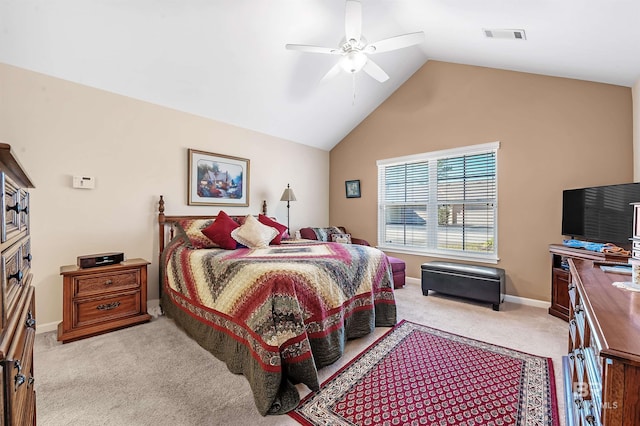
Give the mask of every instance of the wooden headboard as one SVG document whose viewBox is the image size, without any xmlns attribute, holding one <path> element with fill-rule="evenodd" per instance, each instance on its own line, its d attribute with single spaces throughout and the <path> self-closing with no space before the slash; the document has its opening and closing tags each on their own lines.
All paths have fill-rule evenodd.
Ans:
<svg viewBox="0 0 640 426">
<path fill-rule="evenodd" d="M 175 235 L 175 225 L 177 221 L 188 219 L 211 219 L 217 217 L 214 215 L 180 215 L 182 216 L 168 215 L 164 214 L 165 209 L 163 195 L 160 195 L 158 206 L 159 244 L 159 258 L 160 258 L 165 247 L 165 243 L 171 241 Z M 266 216 L 267 214 L 267 204 L 265 199 L 262 205 L 262 209 L 261 213 Z M 167 235 L 170 237 L 167 239 Z"/>
</svg>

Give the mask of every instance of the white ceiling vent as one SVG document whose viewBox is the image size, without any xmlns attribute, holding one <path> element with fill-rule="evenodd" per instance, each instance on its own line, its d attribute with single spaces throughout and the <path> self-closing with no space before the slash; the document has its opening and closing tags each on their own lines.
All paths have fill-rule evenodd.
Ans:
<svg viewBox="0 0 640 426">
<path fill-rule="evenodd" d="M 504 39 L 526 40 L 525 30 L 521 29 L 483 29 L 484 34 L 487 38 Z"/>
</svg>

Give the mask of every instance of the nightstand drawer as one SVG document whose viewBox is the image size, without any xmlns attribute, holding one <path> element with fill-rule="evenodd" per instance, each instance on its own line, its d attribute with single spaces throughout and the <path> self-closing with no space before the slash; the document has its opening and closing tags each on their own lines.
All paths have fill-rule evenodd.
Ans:
<svg viewBox="0 0 640 426">
<path fill-rule="evenodd" d="M 134 292 L 119 294 L 110 297 L 88 300 L 80 302 L 74 302 L 74 316 L 73 327 L 81 327 L 103 322 L 108 322 L 120 318 L 140 314 L 140 292 Z"/>
<path fill-rule="evenodd" d="M 136 270 L 125 271 L 117 273 L 108 273 L 91 276 L 79 277 L 74 277 L 74 293 L 76 297 L 85 297 L 112 291 L 120 291 L 130 289 L 136 289 L 140 287 L 140 272 L 137 268 Z"/>
</svg>

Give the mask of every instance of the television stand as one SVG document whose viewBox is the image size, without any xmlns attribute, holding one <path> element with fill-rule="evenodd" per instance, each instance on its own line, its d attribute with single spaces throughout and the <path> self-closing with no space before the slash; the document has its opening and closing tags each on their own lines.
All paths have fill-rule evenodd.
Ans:
<svg viewBox="0 0 640 426">
<path fill-rule="evenodd" d="M 561 244 L 552 244 L 548 247 L 551 254 L 551 304 L 548 313 L 569 322 L 569 307 L 570 303 L 568 291 L 568 285 L 570 281 L 570 273 L 566 266 L 569 258 L 588 260 L 602 263 L 621 264 L 627 264 L 630 256 L 590 251 L 585 249 L 568 247 Z"/>
</svg>

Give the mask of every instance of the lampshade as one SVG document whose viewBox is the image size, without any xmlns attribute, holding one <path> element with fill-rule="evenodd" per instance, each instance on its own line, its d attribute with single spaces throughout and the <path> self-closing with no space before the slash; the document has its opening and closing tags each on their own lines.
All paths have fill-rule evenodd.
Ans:
<svg viewBox="0 0 640 426">
<path fill-rule="evenodd" d="M 293 191 L 288 184 L 281 197 L 281 201 L 296 201 L 296 199 L 295 195 Z"/>
<path fill-rule="evenodd" d="M 344 55 L 340 62 L 341 66 L 346 72 L 351 73 L 355 73 L 359 71 L 363 68 L 366 63 L 368 59 L 366 55 L 360 51 L 353 50 Z"/>
</svg>

